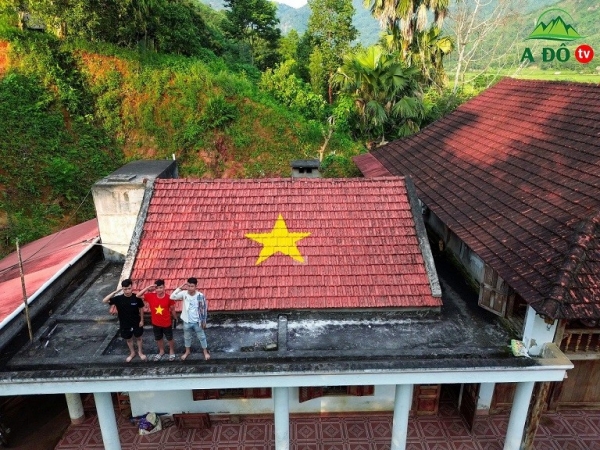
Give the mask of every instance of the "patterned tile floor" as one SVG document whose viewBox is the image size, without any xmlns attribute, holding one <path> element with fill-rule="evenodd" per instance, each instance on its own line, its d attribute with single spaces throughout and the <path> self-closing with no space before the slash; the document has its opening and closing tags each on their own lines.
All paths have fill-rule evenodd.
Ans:
<svg viewBox="0 0 600 450">
<path fill-rule="evenodd" d="M 273 419 L 244 417 L 240 423 L 215 422 L 210 430 L 181 431 L 171 426 L 154 434 L 140 436 L 136 427 L 125 418 L 117 414 L 122 450 L 183 450 L 194 449 L 217 450 L 274 450 Z M 391 425 L 392 418 L 390 414 L 367 415 L 358 416 L 314 417 L 304 416 L 291 418 L 290 438 L 292 450 L 386 450 L 390 448 Z M 468 431 L 455 409 L 449 404 L 440 404 L 440 411 L 438 416 L 410 417 L 407 450 L 493 450 L 502 449 L 508 419 L 507 415 L 479 418 L 472 433 Z M 534 450 L 600 450 L 600 411 L 564 411 L 544 415 L 534 443 Z M 57 446 L 55 450 L 102 450 L 103 446 L 97 419 L 94 413 L 87 413 L 87 420 L 80 426 L 71 425 Z"/>
</svg>

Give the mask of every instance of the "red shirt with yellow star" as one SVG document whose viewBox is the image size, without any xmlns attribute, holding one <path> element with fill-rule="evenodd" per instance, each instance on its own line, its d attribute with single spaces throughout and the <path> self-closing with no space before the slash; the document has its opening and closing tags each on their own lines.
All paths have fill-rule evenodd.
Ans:
<svg viewBox="0 0 600 450">
<path fill-rule="evenodd" d="M 170 306 L 176 303 L 168 297 L 170 296 L 165 293 L 164 297 L 159 298 L 155 292 L 154 292 L 144 294 L 144 301 L 147 303 L 151 313 L 151 321 L 153 325 L 161 327 L 171 327 L 171 319 Z"/>
</svg>

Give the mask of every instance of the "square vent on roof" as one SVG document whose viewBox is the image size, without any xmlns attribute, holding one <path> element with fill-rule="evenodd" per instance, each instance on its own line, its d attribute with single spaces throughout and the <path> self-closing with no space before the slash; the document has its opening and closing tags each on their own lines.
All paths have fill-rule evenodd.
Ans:
<svg viewBox="0 0 600 450">
<path fill-rule="evenodd" d="M 291 162 L 292 174 L 292 178 L 321 178 L 320 167 L 320 161 L 316 159 L 311 159 L 309 160 L 295 160 Z"/>
</svg>

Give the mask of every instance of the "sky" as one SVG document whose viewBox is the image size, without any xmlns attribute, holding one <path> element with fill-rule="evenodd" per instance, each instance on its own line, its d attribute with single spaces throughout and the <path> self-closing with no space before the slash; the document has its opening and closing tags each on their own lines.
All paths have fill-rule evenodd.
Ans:
<svg viewBox="0 0 600 450">
<path fill-rule="evenodd" d="M 307 3 L 307 0 L 274 0 L 278 3 L 281 3 L 297 8 L 301 7 Z"/>
</svg>

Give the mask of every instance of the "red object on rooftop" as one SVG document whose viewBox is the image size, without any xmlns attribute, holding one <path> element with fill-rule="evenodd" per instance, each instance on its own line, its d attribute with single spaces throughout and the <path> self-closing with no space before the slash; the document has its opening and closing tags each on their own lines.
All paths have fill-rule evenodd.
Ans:
<svg viewBox="0 0 600 450">
<path fill-rule="evenodd" d="M 138 290 L 160 277 L 164 279 L 169 292 L 192 276 L 199 278 L 199 289 L 206 294 L 212 311 L 284 310 L 297 309 L 439 307 L 442 299 L 433 297 L 418 240 L 404 179 L 392 177 L 378 180 L 348 179 L 182 180 L 156 180 L 131 276 Z"/>
<path fill-rule="evenodd" d="M 88 248 L 99 235 L 97 220 L 93 219 L 37 240 L 21 247 L 21 252 L 24 269 L 27 297 L 29 298 L 37 292 L 40 288 L 79 254 Z M 24 303 L 23 299 L 21 281 L 17 254 L 15 251 L 0 261 L 0 323 Z"/>
</svg>

